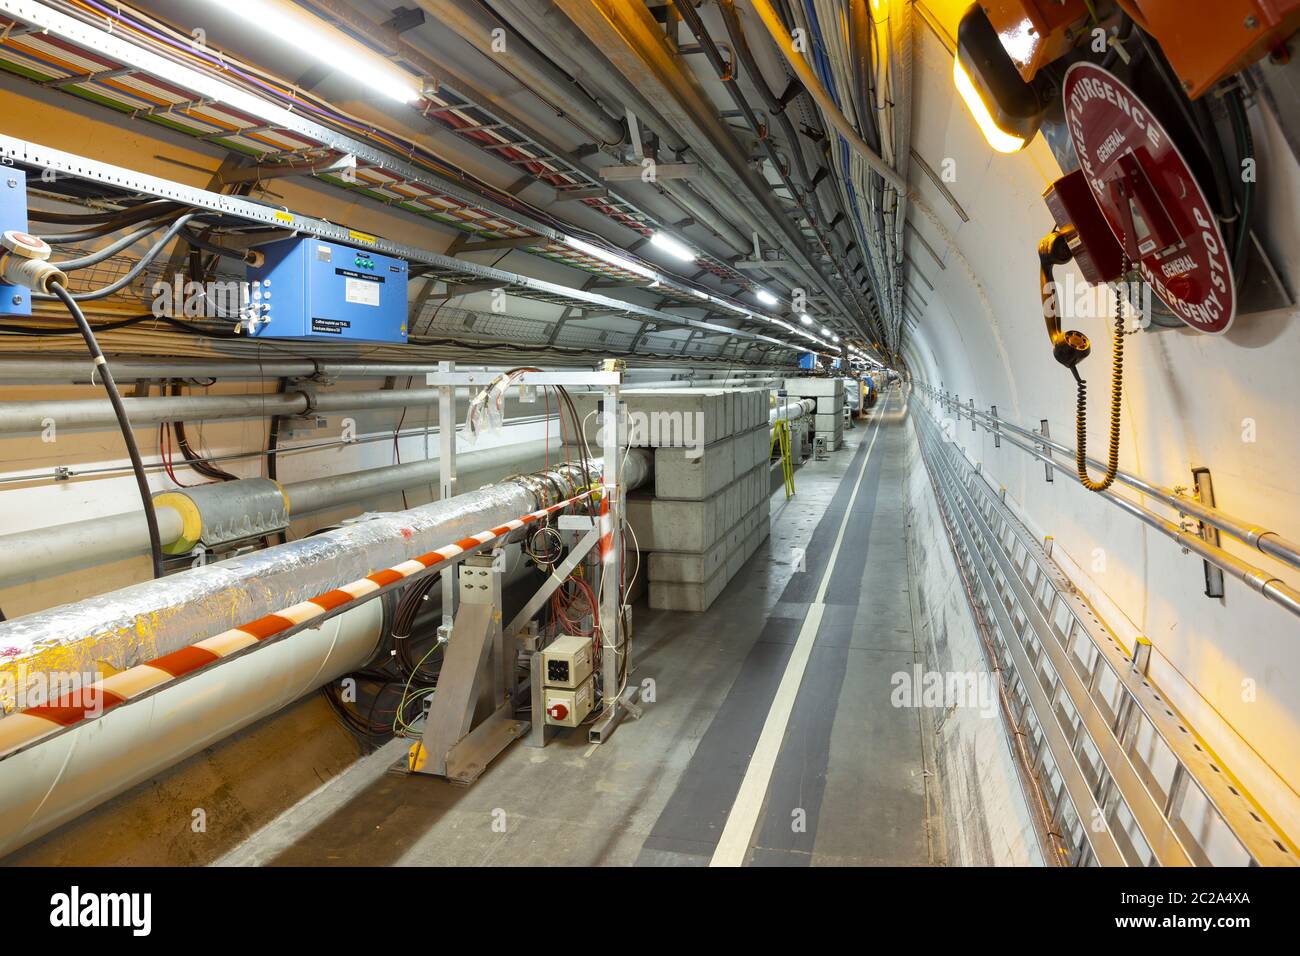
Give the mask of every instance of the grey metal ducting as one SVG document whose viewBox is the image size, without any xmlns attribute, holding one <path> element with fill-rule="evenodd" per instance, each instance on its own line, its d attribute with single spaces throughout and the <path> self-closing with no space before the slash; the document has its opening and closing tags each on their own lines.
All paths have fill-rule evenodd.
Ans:
<svg viewBox="0 0 1300 956">
<path fill-rule="evenodd" d="M 549 104 L 605 145 L 616 145 L 625 141 L 626 132 L 622 121 L 609 115 L 599 103 L 561 71 L 543 57 L 504 23 L 475 3 L 455 2 L 451 0 L 418 0 L 418 4 L 436 20 L 439 26 L 452 30 Z M 493 33 L 498 30 L 505 31 L 506 43 L 496 43 Z"/>
</svg>

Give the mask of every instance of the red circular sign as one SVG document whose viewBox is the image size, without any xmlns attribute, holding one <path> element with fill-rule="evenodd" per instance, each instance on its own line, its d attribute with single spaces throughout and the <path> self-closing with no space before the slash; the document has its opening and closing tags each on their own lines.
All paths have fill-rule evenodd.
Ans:
<svg viewBox="0 0 1300 956">
<path fill-rule="evenodd" d="M 1235 286 L 1231 262 L 1216 219 L 1201 188 L 1168 133 L 1137 95 L 1107 69 L 1082 61 L 1068 69 L 1062 89 L 1066 118 L 1080 166 L 1111 229 L 1122 246 L 1131 232 L 1128 246 L 1144 280 L 1181 320 L 1196 330 L 1217 335 L 1228 330 L 1235 315 Z"/>
</svg>

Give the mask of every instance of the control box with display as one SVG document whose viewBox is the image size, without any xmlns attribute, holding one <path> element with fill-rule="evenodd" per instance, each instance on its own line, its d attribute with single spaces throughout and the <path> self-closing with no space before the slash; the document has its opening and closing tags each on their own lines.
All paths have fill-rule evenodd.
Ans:
<svg viewBox="0 0 1300 956">
<path fill-rule="evenodd" d="M 250 335 L 272 338 L 312 338 L 404 343 L 407 337 L 408 270 L 406 261 L 310 237 L 297 237 L 259 247 L 266 259 L 261 266 L 248 268 L 249 306 L 246 327 Z"/>
<path fill-rule="evenodd" d="M 567 635 L 558 638 L 545 648 L 542 655 L 543 683 L 548 687 L 576 688 L 592 673 L 592 638 L 573 635 Z"/>
</svg>

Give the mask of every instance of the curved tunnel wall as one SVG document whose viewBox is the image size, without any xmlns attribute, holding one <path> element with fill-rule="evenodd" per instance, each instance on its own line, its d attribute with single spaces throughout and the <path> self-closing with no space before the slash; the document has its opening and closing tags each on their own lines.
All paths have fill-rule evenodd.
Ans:
<svg viewBox="0 0 1300 956">
<path fill-rule="evenodd" d="M 1285 830 L 1300 830 L 1300 754 L 1292 744 L 1300 730 L 1300 622 L 1230 579 L 1223 601 L 1205 597 L 1202 562 L 1070 480 L 1044 481 L 1043 465 L 1007 443 L 997 450 L 990 436 L 961 420 L 954 436 L 1005 493 L 1032 531 L 1053 538 L 1053 552 L 1127 647 L 1141 634 L 1154 644 L 1150 674 Z M 1075 391 L 1070 374 L 1052 360 L 1039 304 L 1036 244 L 1054 226 L 1040 193 L 1062 171 L 1041 135 L 1019 155 L 994 154 L 951 89 L 951 55 L 933 29 L 918 29 L 915 50 L 913 146 L 935 171 L 952 175 L 944 185 L 969 218 L 968 223 L 923 173 L 912 179 L 950 237 L 917 212 L 913 225 L 943 263 L 941 269 L 915 235 L 909 235 L 908 256 L 935 288 L 913 283 L 910 297 L 918 308 L 905 354 L 912 376 L 1029 428 L 1047 418 L 1052 436 L 1073 446 Z M 1300 504 L 1294 417 L 1300 394 L 1295 368 L 1300 354 L 1300 313 L 1293 307 L 1261 314 L 1239 314 L 1229 334 L 1215 338 L 1186 330 L 1145 331 L 1127 338 L 1121 467 L 1167 486 L 1189 486 L 1195 465 L 1212 469 L 1218 507 L 1288 535 L 1295 533 Z M 1270 115 L 1253 106 L 1250 113 L 1259 155 L 1259 233 L 1284 281 L 1293 290 L 1300 265 L 1293 219 L 1300 169 Z M 1078 323 L 1094 340 L 1094 354 L 1081 368 L 1090 385 L 1089 450 L 1104 460 L 1110 366 L 1108 322 L 1095 317 Z M 1246 547 L 1226 541 L 1225 548 L 1290 581 L 1295 574 Z"/>
</svg>

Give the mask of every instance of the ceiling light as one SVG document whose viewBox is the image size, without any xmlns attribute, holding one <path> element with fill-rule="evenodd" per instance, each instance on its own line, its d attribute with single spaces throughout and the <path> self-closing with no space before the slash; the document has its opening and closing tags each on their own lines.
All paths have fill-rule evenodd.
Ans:
<svg viewBox="0 0 1300 956">
<path fill-rule="evenodd" d="M 562 237 L 566 244 L 578 251 L 630 272 L 652 280 L 658 280 L 659 274 L 643 265 L 600 246 L 575 237 L 566 235 Z"/>
<path fill-rule="evenodd" d="M 800 317 L 801 322 L 805 325 L 813 325 L 813 320 L 808 314 L 804 313 Z"/>
<path fill-rule="evenodd" d="M 758 288 L 755 293 L 757 300 L 766 305 L 772 306 L 777 304 L 778 300 L 776 296 L 764 289 Z"/>
<path fill-rule="evenodd" d="M 656 231 L 651 238 L 651 243 L 674 257 L 684 261 L 694 261 L 696 257 L 695 253 L 682 243 L 671 236 L 661 231 Z"/>
<path fill-rule="evenodd" d="M 392 66 L 385 58 L 350 40 L 342 33 L 309 14 L 297 11 L 272 0 L 241 0 L 237 4 L 225 0 L 208 0 L 329 66 L 336 72 L 361 81 L 377 92 L 401 102 L 412 103 L 422 98 L 416 78 Z"/>
<path fill-rule="evenodd" d="M 820 331 L 823 336 L 830 337 L 832 333 L 828 328 L 822 327 Z"/>
</svg>

